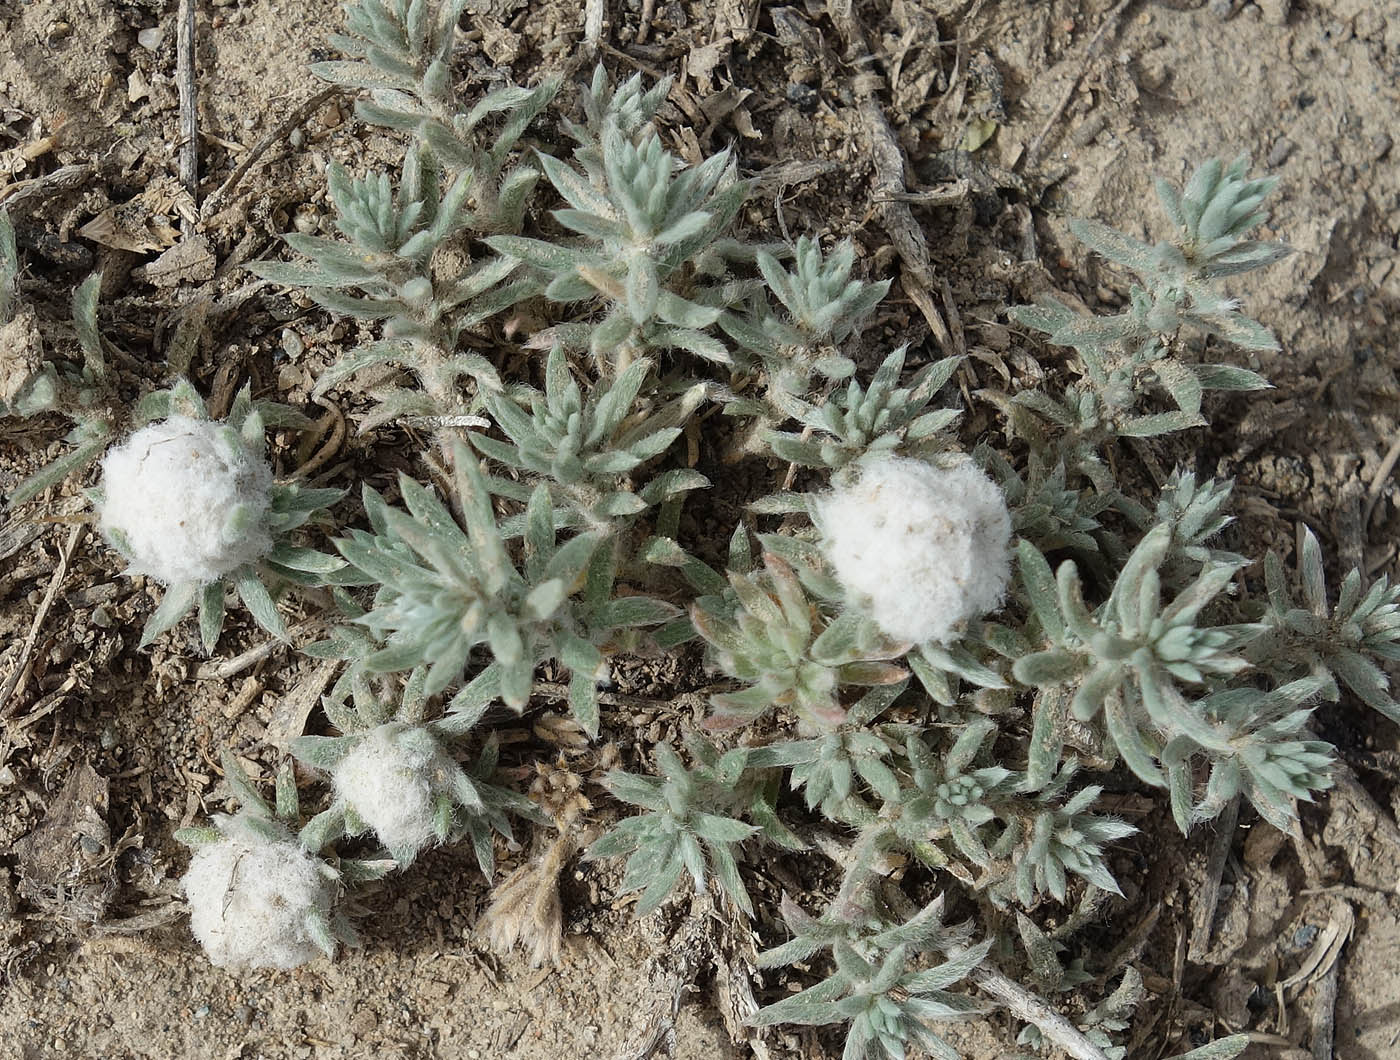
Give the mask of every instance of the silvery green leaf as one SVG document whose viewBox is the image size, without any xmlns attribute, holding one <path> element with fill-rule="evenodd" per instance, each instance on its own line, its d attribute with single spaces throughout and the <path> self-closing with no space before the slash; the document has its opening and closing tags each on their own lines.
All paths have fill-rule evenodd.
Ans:
<svg viewBox="0 0 1400 1060">
<path fill-rule="evenodd" d="M 1273 351 L 1280 348 L 1277 340 L 1270 330 L 1258 322 L 1238 313 L 1230 313 L 1211 317 L 1200 322 L 1203 327 L 1248 350 Z"/>
<path fill-rule="evenodd" d="M 1149 438 L 1172 432 L 1206 425 L 1206 420 L 1198 413 L 1182 410 L 1131 417 L 1117 425 L 1116 430 L 1119 436 Z"/>
<path fill-rule="evenodd" d="M 600 630 L 609 630 L 656 625 L 675 619 L 683 613 L 680 609 L 671 604 L 651 598 L 638 596 L 621 598 L 607 602 L 592 612 L 592 623 Z"/>
<path fill-rule="evenodd" d="M 1073 235 L 1091 248 L 1110 260 L 1127 266 L 1139 272 L 1147 272 L 1153 265 L 1153 248 L 1149 245 L 1096 221 L 1073 218 L 1069 223 L 1069 228 Z"/>
<path fill-rule="evenodd" d="M 307 67 L 313 75 L 331 83 L 359 89 L 391 89 L 411 94 L 415 92 L 417 86 L 413 79 L 404 75 L 392 73 L 365 63 L 354 61 L 334 61 L 313 62 Z"/>
<path fill-rule="evenodd" d="M 198 617 L 202 644 L 206 653 L 212 654 L 222 628 L 225 615 L 225 587 L 223 581 L 215 581 L 202 587 L 198 604 Z"/>
<path fill-rule="evenodd" d="M 195 605 L 199 592 L 199 587 L 192 583 L 184 583 L 167 587 L 160 605 L 147 621 L 143 629 L 138 648 L 149 646 L 155 639 L 175 626 Z"/>
<path fill-rule="evenodd" d="M 101 287 L 102 273 L 93 273 L 74 292 L 72 298 L 72 312 L 75 329 L 84 357 L 84 372 L 93 382 L 102 381 L 106 375 L 106 367 L 97 322 L 96 311 Z"/>
<path fill-rule="evenodd" d="M 251 567 L 246 565 L 234 571 L 230 576 L 233 585 L 242 601 L 259 625 L 278 639 L 287 640 L 288 636 L 285 625 L 269 592 L 259 579 L 255 570 Z"/>
<path fill-rule="evenodd" d="M 231 752 L 224 750 L 221 754 L 221 764 L 225 781 L 236 800 L 249 812 L 271 820 L 274 816 L 273 809 L 255 788 L 245 771 Z"/>
</svg>

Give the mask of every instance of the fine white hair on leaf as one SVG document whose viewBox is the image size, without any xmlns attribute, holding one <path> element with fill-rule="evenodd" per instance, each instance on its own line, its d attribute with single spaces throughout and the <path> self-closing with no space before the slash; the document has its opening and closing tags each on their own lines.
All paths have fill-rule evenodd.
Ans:
<svg viewBox="0 0 1400 1060">
<path fill-rule="evenodd" d="M 435 821 L 436 800 L 432 784 L 438 749 L 425 732 L 421 741 L 403 740 L 401 727 L 391 723 L 368 732 L 359 745 L 336 764 L 331 776 L 336 793 L 367 824 L 401 864 L 405 864 L 436 838 Z"/>
<path fill-rule="evenodd" d="M 948 641 L 958 623 L 998 608 L 1009 580 L 1011 520 L 1000 488 L 967 458 L 947 468 L 912 459 L 891 456 L 859 467 L 859 477 L 817 498 L 811 514 L 822 536 L 822 551 L 848 596 L 849 605 L 869 616 L 884 633 L 899 640 L 919 643 Z"/>
<path fill-rule="evenodd" d="M 213 965 L 226 968 L 294 968 L 324 953 L 309 933 L 307 917 L 329 918 L 335 886 L 320 862 L 291 839 L 274 840 L 232 835 L 196 849 L 182 882 L 191 913 L 191 929 Z"/>
<path fill-rule="evenodd" d="M 223 424 L 176 415 L 135 432 L 124 444 L 111 448 L 102 461 L 102 496 L 99 511 L 101 529 L 130 563 L 130 570 L 168 585 L 209 583 L 264 555 L 273 547 L 265 519 L 270 500 L 273 473 L 264 460 L 247 449 L 233 429 Z"/>
</svg>

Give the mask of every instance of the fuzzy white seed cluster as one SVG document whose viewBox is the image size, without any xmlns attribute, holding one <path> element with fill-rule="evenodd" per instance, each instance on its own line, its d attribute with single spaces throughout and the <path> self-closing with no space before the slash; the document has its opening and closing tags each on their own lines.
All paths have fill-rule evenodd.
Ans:
<svg viewBox="0 0 1400 1060">
<path fill-rule="evenodd" d="M 898 640 L 919 643 L 947 641 L 958 623 L 999 607 L 1009 579 L 1011 520 L 1000 488 L 968 459 L 944 469 L 916 459 L 891 457 L 864 466 L 855 482 L 840 485 L 817 501 L 812 516 L 822 536 L 823 552 L 848 595 L 848 603 L 869 616 L 884 633 Z"/>
<path fill-rule="evenodd" d="M 265 518 L 270 500 L 272 473 L 265 461 L 248 450 L 232 429 L 219 423 L 176 415 L 135 432 L 127 442 L 110 450 L 102 462 L 102 500 L 99 511 L 102 530 L 129 561 L 131 572 L 150 576 L 166 585 L 210 583 L 267 553 L 272 545 Z"/>
<path fill-rule="evenodd" d="M 227 836 L 197 849 L 182 882 L 190 909 L 192 930 L 213 965 L 226 968 L 294 968 L 322 954 L 322 950 L 308 933 L 307 917 L 329 919 L 335 884 L 326 873 L 324 864 L 292 841 Z"/>
<path fill-rule="evenodd" d="M 395 738 L 396 727 L 390 723 L 371 731 L 360 744 L 337 764 L 331 775 L 335 791 L 376 834 L 398 861 L 409 861 L 436 838 L 435 823 L 436 800 L 431 783 L 437 750 L 426 744 L 418 745 Z"/>
</svg>

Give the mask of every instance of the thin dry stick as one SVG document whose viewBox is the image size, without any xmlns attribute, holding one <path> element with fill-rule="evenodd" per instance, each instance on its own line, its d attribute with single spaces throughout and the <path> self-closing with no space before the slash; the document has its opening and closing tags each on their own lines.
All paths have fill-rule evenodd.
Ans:
<svg viewBox="0 0 1400 1060">
<path fill-rule="evenodd" d="M 590 48 L 597 48 L 602 41 L 602 35 L 606 10 L 605 5 L 605 0 L 586 0 L 584 14 L 584 44 Z"/>
<path fill-rule="evenodd" d="M 29 661 L 43 623 L 54 602 L 59 588 L 66 576 L 71 557 L 86 524 L 79 523 L 72 527 L 67 541 L 60 552 L 59 561 L 33 620 L 16 662 L 15 668 L 0 690 L 0 718 L 8 718 L 19 708 L 16 693 L 21 681 L 28 672 Z"/>
<path fill-rule="evenodd" d="M 75 163 L 62 166 L 51 172 L 38 177 L 17 181 L 0 188 L 0 203 L 8 202 L 12 208 L 32 199 L 39 201 L 64 191 L 80 187 L 95 171 L 89 163 Z"/>
<path fill-rule="evenodd" d="M 1209 950 L 1223 873 L 1233 841 L 1238 818 L 1240 799 L 1238 795 L 1227 804 L 1217 823 L 1213 843 L 1208 859 L 1205 878 L 1193 910 L 1194 920 L 1187 957 L 1194 962 L 1200 962 Z"/>
<path fill-rule="evenodd" d="M 1361 523 L 1363 534 L 1369 527 L 1371 518 L 1380 499 L 1383 490 L 1400 458 L 1400 434 L 1398 434 L 1376 471 L 1368 487 L 1366 504 Z"/>
<path fill-rule="evenodd" d="M 1341 962 L 1340 956 L 1328 968 L 1316 985 L 1311 1020 L 1311 1053 L 1313 1060 L 1333 1060 L 1335 1013 Z"/>
<path fill-rule="evenodd" d="M 635 40 L 635 44 L 644 44 L 648 37 L 655 10 L 655 0 L 642 0 L 642 7 L 639 22 L 639 26 Z"/>
<path fill-rule="evenodd" d="M 306 121 L 329 100 L 341 93 L 342 89 L 338 86 L 330 86 L 311 97 L 291 112 L 284 121 L 258 141 L 235 169 L 205 202 L 201 211 L 202 216 L 208 217 L 222 206 L 243 178 L 272 145 L 290 136 L 291 132 Z"/>
<path fill-rule="evenodd" d="M 216 663 L 212 662 L 203 664 L 196 673 L 197 680 L 224 679 L 233 676 L 263 660 L 282 648 L 290 648 L 298 635 L 309 632 L 322 626 L 323 622 L 319 619 L 309 619 L 291 627 L 286 640 L 273 638 L 233 658 Z"/>
<path fill-rule="evenodd" d="M 904 196 L 908 193 L 904 180 L 905 157 L 898 140 L 886 117 L 876 91 L 884 80 L 871 72 L 855 76 L 853 85 L 858 101 L 858 108 L 873 173 L 870 201 L 903 264 L 901 286 L 925 319 L 939 347 L 945 350 L 951 349 L 952 340 L 948 327 L 932 301 L 933 271 L 926 240 Z M 829 5 L 828 10 L 846 44 L 845 60 L 854 69 L 870 68 L 874 63 L 863 28 L 853 15 L 850 2 L 842 0 Z"/>
<path fill-rule="evenodd" d="M 1122 0 L 1106 15 L 1103 23 L 1088 44 L 1080 61 L 1080 68 L 1068 85 L 1038 133 L 1027 149 L 1022 161 L 1023 167 L 1027 169 L 1033 166 L 1051 129 L 1060 119 L 1087 71 L 1089 61 L 1094 57 L 1101 42 L 1118 21 L 1124 11 L 1134 0 Z"/>
<path fill-rule="evenodd" d="M 998 1001 L 1017 1018 L 1035 1025 L 1043 1035 L 1062 1049 L 1075 1060 L 1108 1060 L 1107 1056 L 1065 1018 L 1041 1000 L 1001 973 L 985 965 L 972 970 L 970 977 L 977 987 Z"/>
<path fill-rule="evenodd" d="M 198 128 L 195 56 L 195 0 L 180 0 L 177 28 L 177 87 L 179 102 L 179 178 L 197 206 L 198 200 Z"/>
</svg>

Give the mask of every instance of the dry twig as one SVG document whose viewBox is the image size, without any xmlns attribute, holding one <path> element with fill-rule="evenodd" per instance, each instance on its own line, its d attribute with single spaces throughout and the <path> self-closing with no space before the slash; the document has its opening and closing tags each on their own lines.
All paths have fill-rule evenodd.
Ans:
<svg viewBox="0 0 1400 1060">
<path fill-rule="evenodd" d="M 1206 873 L 1193 909 L 1193 922 L 1187 957 L 1194 962 L 1201 962 L 1210 948 L 1222 877 L 1236 830 L 1240 801 L 1237 795 L 1225 808 L 1215 825 L 1213 842 L 1207 862 Z"/>
<path fill-rule="evenodd" d="M 321 627 L 324 623 L 318 619 L 309 619 L 289 628 L 287 640 L 272 638 L 248 650 L 233 658 L 217 662 L 211 661 L 200 666 L 196 674 L 196 679 L 205 680 L 213 679 L 221 680 L 235 675 L 267 658 L 279 649 L 289 648 L 298 636 Z"/>
<path fill-rule="evenodd" d="M 34 617 L 24 643 L 16 660 L 15 668 L 0 689 L 0 718 L 9 718 L 18 708 L 20 691 L 29 671 L 29 662 L 45 619 L 54 602 L 59 588 L 66 577 L 72 554 L 85 527 L 84 522 L 74 525 L 64 546 L 60 551 L 59 561 Z"/>
<path fill-rule="evenodd" d="M 1106 1054 L 1065 1018 L 1040 999 L 1001 973 L 984 965 L 973 970 L 969 978 L 980 989 L 996 1000 L 1016 1017 L 1037 1027 L 1044 1036 L 1062 1049 L 1075 1060 L 1108 1060 Z"/>
<path fill-rule="evenodd" d="M 1025 169 L 1030 169 L 1037 160 L 1046 138 L 1064 112 L 1087 71 L 1088 64 L 1111 29 L 1117 25 L 1123 13 L 1134 0 L 1120 0 L 1105 17 L 1102 24 L 1088 43 L 1079 61 L 1079 70 L 1071 80 L 1043 125 L 1028 147 L 1021 163 Z"/>
<path fill-rule="evenodd" d="M 179 103 L 179 122 L 180 136 L 178 157 L 180 181 L 197 205 L 198 201 L 198 133 L 197 92 L 195 60 L 195 35 L 196 21 L 194 0 L 180 0 L 177 24 L 177 87 Z"/>
<path fill-rule="evenodd" d="M 327 102 L 341 93 L 341 86 L 331 86 L 320 91 L 292 111 L 285 120 L 258 141 L 229 176 L 206 200 L 201 210 L 201 216 L 208 217 L 222 207 L 243 178 L 271 146 L 285 139 L 298 127 L 306 121 Z"/>
<path fill-rule="evenodd" d="M 904 153 L 885 115 L 876 92 L 883 79 L 872 73 L 862 73 L 853 78 L 853 87 L 874 174 L 871 202 L 904 266 L 900 284 L 927 322 L 940 349 L 951 350 L 952 342 L 949 330 L 932 299 L 933 271 L 926 241 L 907 201 L 908 192 L 904 180 Z M 862 27 L 856 19 L 848 2 L 829 4 L 829 12 L 846 43 L 846 60 L 854 68 L 872 68 L 873 60 Z"/>
<path fill-rule="evenodd" d="M 31 200 L 41 201 L 61 192 L 74 189 L 82 185 L 93 173 L 93 167 L 86 163 L 76 163 L 62 166 L 44 175 L 15 182 L 0 188 L 0 203 L 7 203 L 11 209 Z"/>
</svg>

